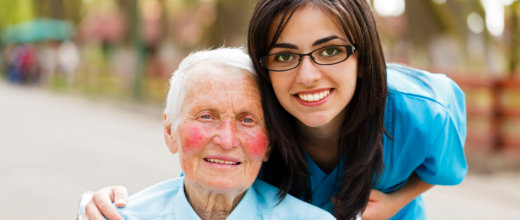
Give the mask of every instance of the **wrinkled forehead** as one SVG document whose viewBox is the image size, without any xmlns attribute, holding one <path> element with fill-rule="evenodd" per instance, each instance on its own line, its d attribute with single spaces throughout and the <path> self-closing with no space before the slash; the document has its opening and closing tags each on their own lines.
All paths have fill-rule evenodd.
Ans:
<svg viewBox="0 0 520 220">
<path fill-rule="evenodd" d="M 186 99 L 201 96 L 210 97 L 216 95 L 228 94 L 232 95 L 245 94 L 259 99 L 260 96 L 258 88 L 256 76 L 246 70 L 234 67 L 227 66 L 219 64 L 207 65 L 194 67 L 191 71 L 192 71 L 186 81 Z"/>
</svg>

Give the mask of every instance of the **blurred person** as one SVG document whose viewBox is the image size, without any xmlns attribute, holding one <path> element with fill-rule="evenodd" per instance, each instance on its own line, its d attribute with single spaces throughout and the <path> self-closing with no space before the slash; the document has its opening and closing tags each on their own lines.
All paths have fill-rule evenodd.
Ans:
<svg viewBox="0 0 520 220">
<path fill-rule="evenodd" d="M 134 84 L 135 53 L 131 48 L 126 46 L 122 46 L 115 49 L 112 57 L 110 60 L 111 71 L 113 71 L 121 80 L 123 91 L 131 92 Z M 175 66 L 169 69 L 175 69 Z"/>
<path fill-rule="evenodd" d="M 9 43 L 3 48 L 2 55 L 2 67 L 3 69 L 2 74 L 5 75 L 6 79 L 9 75 L 9 74 L 14 58 L 13 59 L 13 54 L 16 48 L 16 45 L 13 43 Z"/>
<path fill-rule="evenodd" d="M 248 55 L 239 49 L 221 48 L 208 51 L 202 51 L 191 54 L 183 60 L 171 78 L 166 108 L 164 112 L 164 136 L 166 144 L 171 153 L 179 153 L 179 158 L 184 176 L 158 183 L 131 196 L 127 206 L 117 210 L 126 219 L 310 219 L 335 219 L 328 212 L 290 196 L 279 201 L 277 188 L 261 180 L 255 180 L 263 162 L 268 159 L 270 149 L 261 106 L 261 100 L 257 83 L 257 78 Z M 85 211 L 90 214 L 89 219 L 105 219 L 98 213 L 91 213 L 97 211 L 90 203 Z"/>
<path fill-rule="evenodd" d="M 464 94 L 454 82 L 445 76 L 394 64 L 386 65 L 371 7 L 365 0 L 258 0 L 250 22 L 248 36 L 248 51 L 258 75 L 263 107 L 272 150 L 269 161 L 264 164 L 259 178 L 279 188 L 284 196 L 289 194 L 329 211 L 339 219 L 352 219 L 362 212 L 362 219 L 425 219 L 424 203 L 421 194 L 435 185 L 452 185 L 460 183 L 466 175 L 467 167 L 463 149 L 466 135 L 466 118 Z M 109 204 L 115 200 L 121 207 L 126 196 L 122 187 L 108 187 L 97 192 L 90 207 L 100 207 L 102 212 L 114 219 L 118 218 Z"/>
<path fill-rule="evenodd" d="M 75 73 L 80 60 L 79 53 L 78 49 L 76 45 L 73 41 L 65 41 L 60 43 L 58 47 L 58 63 L 60 70 L 63 74 L 65 81 L 68 85 L 72 85 L 74 81 Z"/>
<path fill-rule="evenodd" d="M 36 82 L 38 80 L 38 76 L 36 62 L 36 51 L 33 45 L 29 43 L 25 44 L 19 44 L 14 48 L 10 54 L 10 66 L 8 76 L 9 74 L 9 81 L 15 83 L 24 84 L 28 84 Z"/>
<path fill-rule="evenodd" d="M 23 62 L 22 55 L 23 57 L 23 45 L 19 44 L 16 44 L 11 51 L 9 55 L 10 55 L 8 59 L 10 64 L 8 68 L 9 68 L 8 73 L 8 78 L 10 82 L 15 83 L 21 83 L 23 80 L 23 70 L 22 66 Z"/>
<path fill-rule="evenodd" d="M 40 74 L 40 83 L 46 85 L 50 85 L 55 74 L 57 70 L 58 57 L 57 46 L 55 40 L 47 40 L 41 44 L 39 48 L 37 53 L 38 67 Z"/>
<path fill-rule="evenodd" d="M 31 43 L 28 43 L 24 45 L 20 59 L 21 59 L 21 64 L 23 79 L 23 83 L 29 84 L 33 84 L 38 82 L 39 78 L 39 75 L 37 69 L 37 59 L 36 50 L 35 46 Z"/>
</svg>

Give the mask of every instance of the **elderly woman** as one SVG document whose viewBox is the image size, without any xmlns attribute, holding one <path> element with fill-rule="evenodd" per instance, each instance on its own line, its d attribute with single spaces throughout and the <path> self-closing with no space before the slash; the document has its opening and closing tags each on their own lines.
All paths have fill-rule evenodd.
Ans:
<svg viewBox="0 0 520 220">
<path fill-rule="evenodd" d="M 280 201 L 277 195 L 278 189 L 260 180 L 255 180 L 262 164 L 269 156 L 269 145 L 256 77 L 249 57 L 239 49 L 222 48 L 214 50 L 197 52 L 190 55 L 183 60 L 171 79 L 166 109 L 164 115 L 164 139 L 171 153 L 179 153 L 180 161 L 184 176 L 156 184 L 132 196 L 128 205 L 118 210 L 126 219 L 335 219 L 328 212 L 290 196 Z"/>
</svg>

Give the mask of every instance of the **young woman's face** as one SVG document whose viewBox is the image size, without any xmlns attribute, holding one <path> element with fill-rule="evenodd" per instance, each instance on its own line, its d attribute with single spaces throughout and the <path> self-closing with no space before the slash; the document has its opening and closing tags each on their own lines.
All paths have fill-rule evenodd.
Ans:
<svg viewBox="0 0 520 220">
<path fill-rule="evenodd" d="M 355 90 L 357 75 L 357 53 L 353 53 L 347 60 L 334 65 L 319 65 L 315 63 L 307 56 L 303 57 L 299 66 L 293 69 L 281 72 L 269 71 L 269 76 L 276 95 L 282 106 L 305 125 L 311 127 L 319 127 L 326 126 L 338 116 L 342 116 L 345 108 L 352 98 Z M 356 42 L 349 42 L 338 21 L 316 6 L 309 4 L 296 10 L 292 17 L 271 50 L 269 54 L 284 52 L 307 53 L 320 48 L 335 45 L 350 45 Z M 268 35 L 271 40 L 282 15 L 278 15 L 272 22 Z"/>
</svg>

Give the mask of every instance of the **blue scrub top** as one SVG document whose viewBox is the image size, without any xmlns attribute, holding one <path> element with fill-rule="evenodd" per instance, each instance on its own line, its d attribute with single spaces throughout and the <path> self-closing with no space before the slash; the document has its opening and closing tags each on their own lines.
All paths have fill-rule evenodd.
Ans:
<svg viewBox="0 0 520 220">
<path fill-rule="evenodd" d="M 226 219 L 232 220 L 275 219 L 306 219 L 310 220 L 317 219 L 329 220 L 335 219 L 331 214 L 319 208 L 288 195 L 279 203 L 277 195 L 278 189 L 271 185 L 260 180 L 256 180 L 254 184 L 249 188 L 240 202 Z M 145 189 L 131 196 L 127 206 L 123 208 L 117 208 L 120 214 L 127 220 L 135 220 L 146 219 L 148 220 L 177 219 L 181 220 L 200 219 L 189 203 L 184 190 L 184 177 L 180 177 L 156 184 Z"/>
<path fill-rule="evenodd" d="M 375 184 L 375 189 L 387 193 L 398 189 L 404 185 L 411 174 L 415 173 L 422 181 L 436 185 L 454 185 L 460 183 L 466 175 L 467 167 L 463 149 L 466 136 L 466 116 L 464 95 L 460 88 L 451 80 L 443 74 L 433 74 L 423 71 L 395 64 L 389 64 L 387 69 L 388 93 L 386 101 L 384 125 L 391 138 L 385 135 L 383 140 L 384 160 L 385 167 L 379 179 Z M 311 203 L 333 213 L 333 206 L 330 198 L 336 195 L 343 168 L 342 160 L 331 173 L 324 173 L 307 154 L 308 169 L 311 175 L 310 179 L 313 201 Z M 392 219 L 426 219 L 423 201 L 421 195 L 398 212 Z"/>
</svg>

